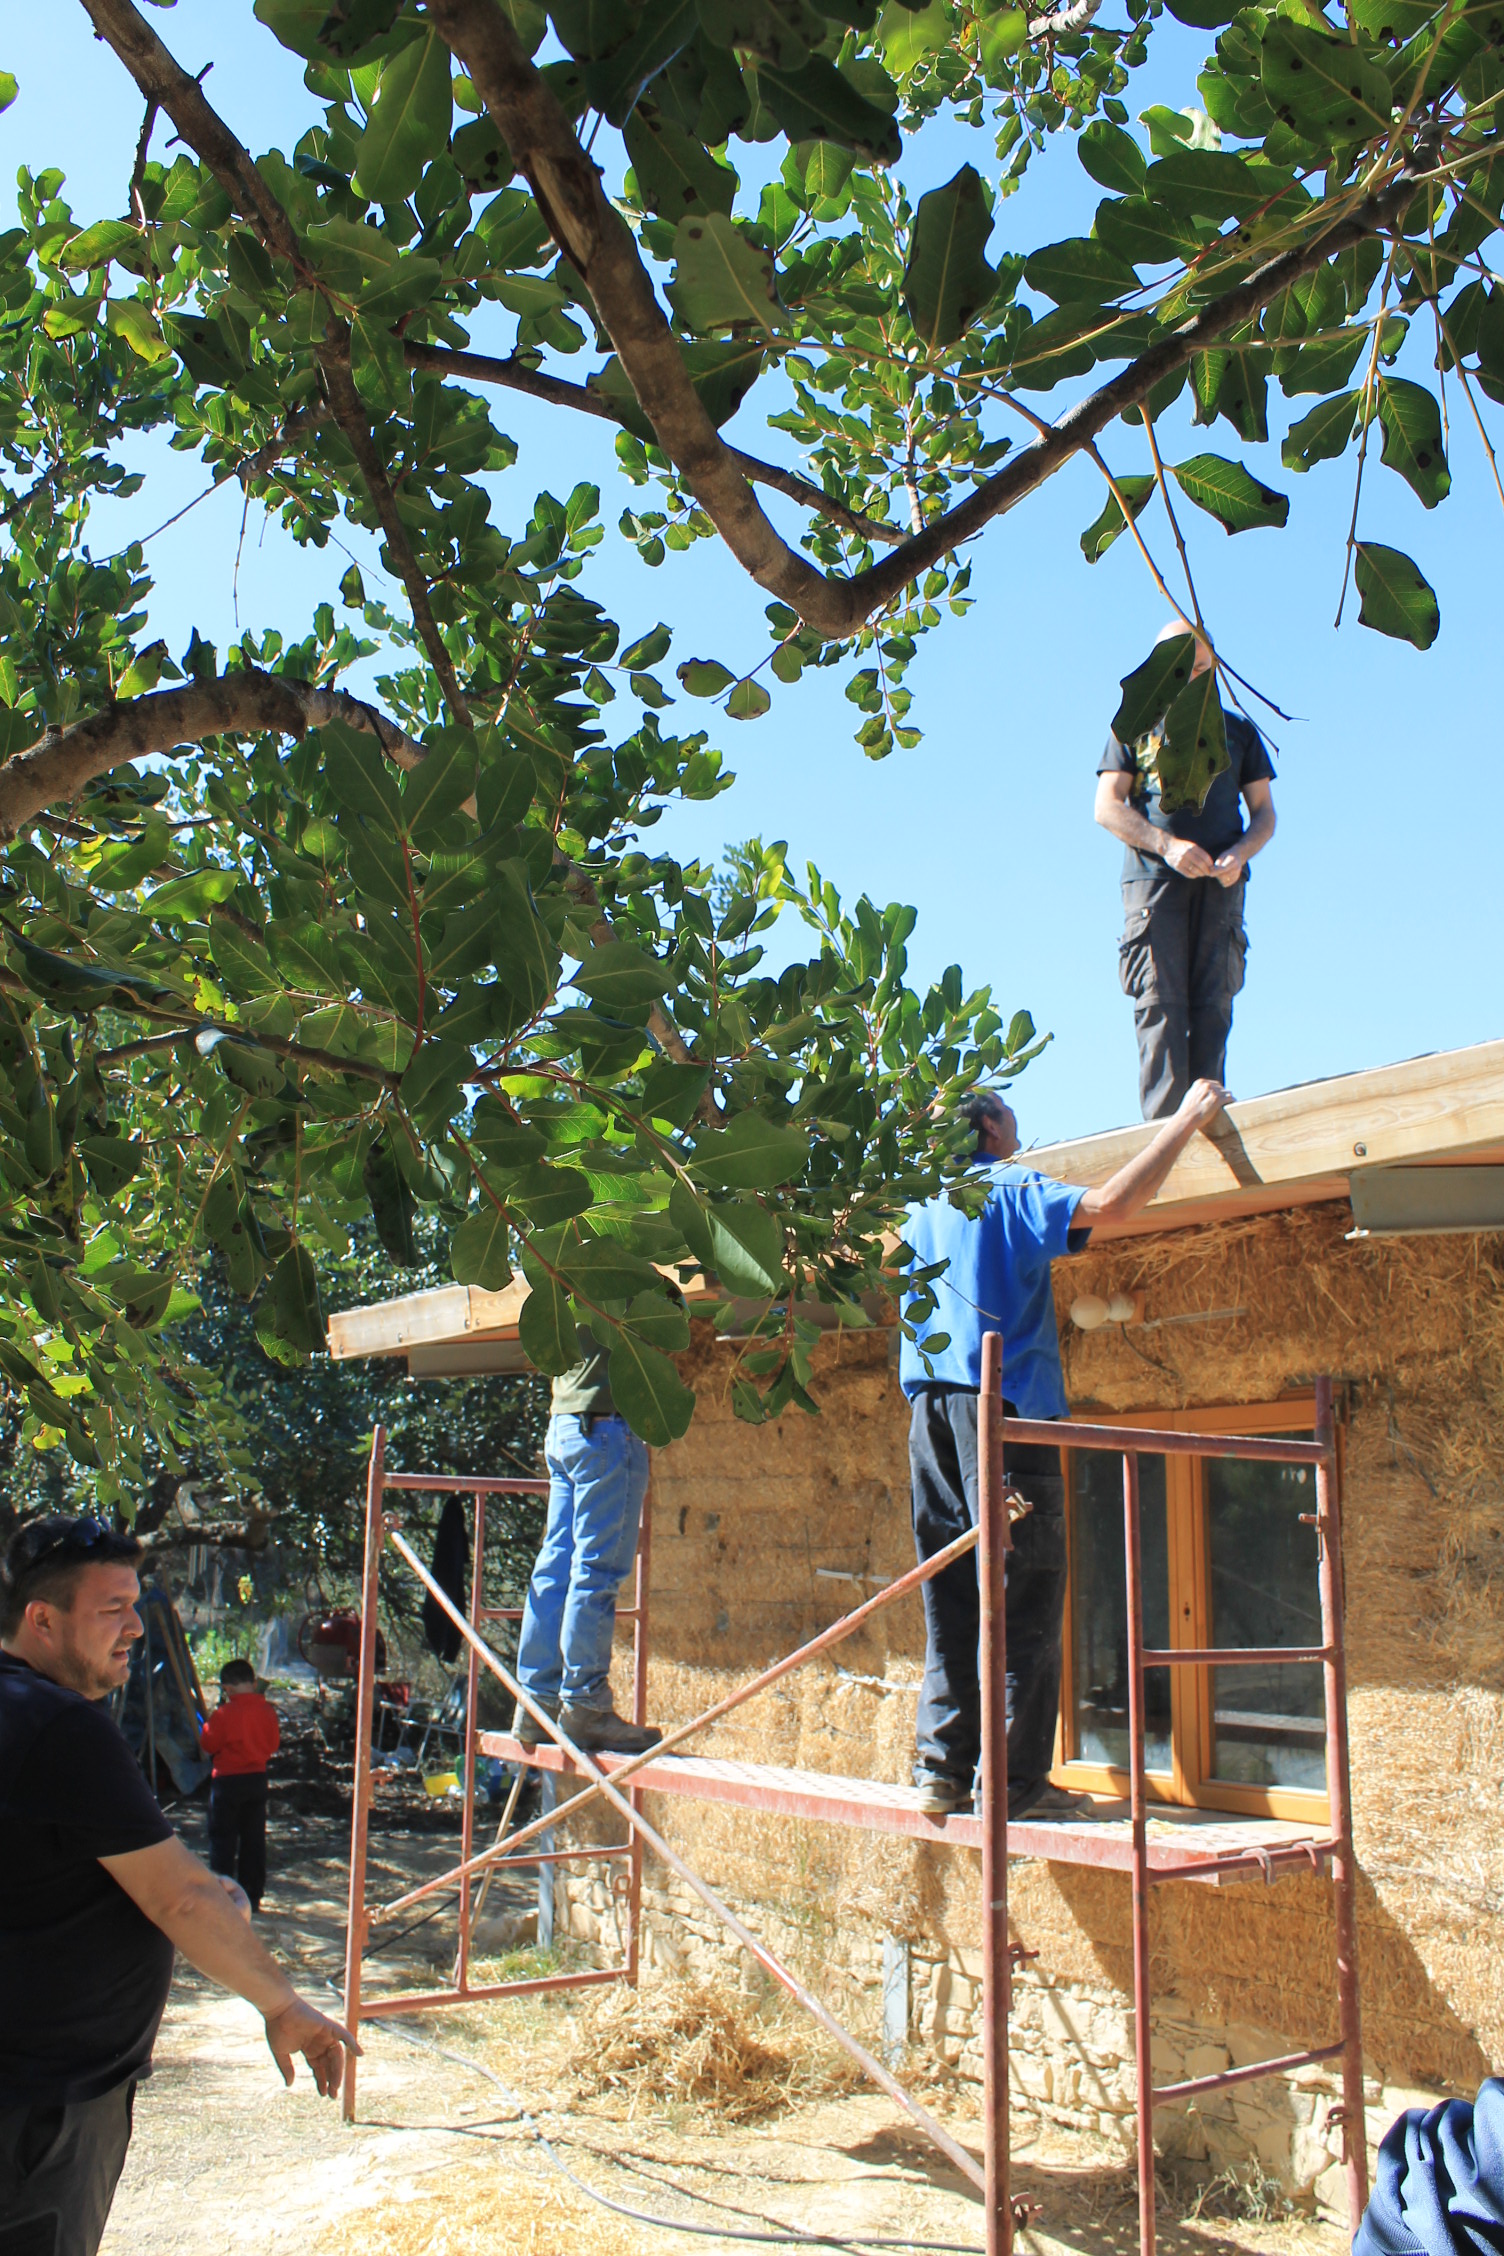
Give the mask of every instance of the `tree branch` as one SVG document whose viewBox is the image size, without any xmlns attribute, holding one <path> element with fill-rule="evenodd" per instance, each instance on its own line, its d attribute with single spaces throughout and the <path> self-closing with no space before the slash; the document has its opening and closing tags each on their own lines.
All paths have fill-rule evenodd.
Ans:
<svg viewBox="0 0 1504 2256">
<path fill-rule="evenodd" d="M 0 840 L 10 840 L 47 809 L 75 798 L 97 777 L 133 760 L 172 752 L 212 736 L 273 730 L 300 738 L 308 730 L 335 720 L 376 735 L 386 756 L 404 770 L 419 766 L 426 753 L 382 714 L 347 693 L 246 668 L 209 681 L 151 693 L 111 707 L 44 737 L 0 767 Z"/>
<path fill-rule="evenodd" d="M 552 404 L 592 415 L 624 429 L 607 403 L 586 387 L 570 383 L 530 367 L 517 357 L 495 357 L 420 343 L 408 343 L 404 349 L 407 366 L 446 376 L 501 385 Z M 727 450 L 747 481 L 764 484 L 862 538 L 896 546 L 904 537 L 899 527 L 852 510 L 799 474 L 733 448 Z"/>
<path fill-rule="evenodd" d="M 256 226 L 268 248 L 291 265 L 302 282 L 322 291 L 321 281 L 304 256 L 293 225 L 247 151 L 208 103 L 198 82 L 182 68 L 129 0 L 80 0 L 100 36 L 112 47 L 152 107 L 167 112 L 180 136 L 208 164 L 243 215 Z M 350 372 L 348 331 L 338 322 L 316 350 L 330 405 L 350 446 L 383 530 L 394 571 L 404 584 L 416 629 L 456 719 L 469 726 L 471 714 L 432 612 L 428 584 L 416 558 Z"/>
<path fill-rule="evenodd" d="M 532 65 L 495 0 L 425 0 L 426 13 L 467 70 L 518 167 L 528 179 L 553 238 L 580 273 L 658 440 L 736 558 L 758 584 L 788 603 L 806 623 L 831 639 L 848 638 L 922 572 L 1035 490 L 1127 408 L 1139 405 L 1159 382 L 1332 255 L 1396 222 L 1415 193 L 1416 178 L 1404 171 L 1308 242 L 1282 254 L 1165 337 L 1061 418 L 1050 433 L 869 570 L 845 580 L 828 579 L 780 539 L 695 393 L 634 241 L 545 80 Z"/>
</svg>

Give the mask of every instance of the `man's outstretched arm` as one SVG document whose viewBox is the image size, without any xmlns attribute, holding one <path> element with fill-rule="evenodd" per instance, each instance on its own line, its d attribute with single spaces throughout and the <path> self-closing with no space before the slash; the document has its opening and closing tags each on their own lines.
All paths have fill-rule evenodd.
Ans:
<svg viewBox="0 0 1504 2256">
<path fill-rule="evenodd" d="M 1156 1194 L 1194 1134 L 1207 1126 L 1230 1100 L 1230 1093 L 1219 1083 L 1203 1079 L 1192 1085 L 1176 1114 L 1164 1123 L 1147 1146 L 1103 1185 L 1085 1192 L 1073 1212 L 1072 1229 L 1089 1229 L 1099 1224 L 1120 1224 L 1140 1212 Z"/>
<path fill-rule="evenodd" d="M 349 2032 L 305 2002 L 235 1906 L 218 1879 L 175 1837 L 144 1849 L 99 1859 L 121 1888 L 199 1971 L 251 2002 L 264 2018 L 268 2044 L 286 2083 L 293 2083 L 295 2054 L 303 2053 L 321 2094 L 337 2095 L 343 2082 L 346 2053 L 360 2051 Z"/>
</svg>

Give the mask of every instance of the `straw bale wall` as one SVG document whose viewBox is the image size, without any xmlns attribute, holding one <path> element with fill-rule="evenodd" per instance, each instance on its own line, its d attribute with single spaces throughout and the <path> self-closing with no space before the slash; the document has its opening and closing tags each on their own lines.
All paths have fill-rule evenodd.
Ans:
<svg viewBox="0 0 1504 2256">
<path fill-rule="evenodd" d="M 1273 1402 L 1330 1373 L 1346 1420 L 1343 1488 L 1361 1967 L 1371 2136 L 1415 2093 L 1470 2093 L 1504 2051 L 1504 1238 L 1470 1236 L 1348 1243 L 1345 1203 L 1118 1243 L 1056 1265 L 1064 1365 L 1073 1409 L 1124 1412 Z M 820 1348 L 822 1414 L 754 1431 L 731 1417 L 734 1352 L 699 1325 L 683 1366 L 700 1396 L 691 1433 L 655 1459 L 653 1499 L 651 1714 L 664 1725 L 688 1718 L 910 1565 L 905 1407 L 897 1385 L 895 1332 L 848 1333 Z M 909 2047 L 955 2076 L 979 2076 L 977 1859 L 967 1852 L 654 1796 L 651 1814 L 667 1836 L 870 2042 L 883 2037 L 883 1970 L 904 1954 Z M 1330 1892 L 1314 1878 L 1155 1891 L 1156 2080 L 1190 2076 L 1332 2038 Z M 1127 1876 L 1080 1867 L 1015 1862 L 1009 1881 L 1014 1934 L 1037 1955 L 1017 1984 L 1013 2032 L 1016 2104 L 1123 2142 L 1131 2137 L 1130 1931 Z M 897 1781 L 908 1777 L 922 1648 L 919 1606 L 912 1599 L 716 1727 L 705 1752 Z M 1337 2198 L 1331 2078 L 1317 2069 L 1157 2117 L 1160 2146 L 1194 2158 L 1259 2164 L 1322 2198 Z M 651 1878 L 649 1961 L 679 1968 L 723 1947 L 702 1906 Z M 609 1942 L 616 1916 L 598 1874 L 562 1883 L 561 1912 L 582 1940 Z M 1143 1325 L 1081 1333 L 1067 1319 L 1077 1294 L 1143 1293 Z M 1234 1309 L 1212 1321 L 1155 1322 Z"/>
</svg>

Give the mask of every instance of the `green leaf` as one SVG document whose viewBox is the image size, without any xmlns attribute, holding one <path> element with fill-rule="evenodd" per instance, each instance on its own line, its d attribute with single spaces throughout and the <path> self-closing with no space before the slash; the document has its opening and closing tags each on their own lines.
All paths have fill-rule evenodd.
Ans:
<svg viewBox="0 0 1504 2256">
<path fill-rule="evenodd" d="M 541 1008 L 555 989 L 559 967 L 559 953 L 534 907 L 526 871 L 519 862 L 508 861 L 495 866 L 488 906 L 496 934 L 494 959 L 500 981 L 532 1011 Z"/>
<path fill-rule="evenodd" d="M 1290 429 L 1282 445 L 1281 458 L 1288 470 L 1307 472 L 1315 462 L 1339 456 L 1344 452 L 1352 436 L 1360 395 L 1357 391 L 1349 391 L 1323 401 Z"/>
<path fill-rule="evenodd" d="M 887 166 L 899 161 L 902 140 L 893 117 L 861 94 L 850 78 L 819 54 L 812 54 L 799 70 L 784 71 L 760 61 L 754 74 L 757 93 L 791 141 L 826 140 Z"/>
<path fill-rule="evenodd" d="M 1132 267 L 1101 243 L 1084 237 L 1049 245 L 1029 255 L 1023 272 L 1028 285 L 1062 305 L 1101 305 L 1135 287 L 1138 279 Z"/>
<path fill-rule="evenodd" d="M 1215 668 L 1209 668 L 1179 693 L 1166 715 L 1157 765 L 1161 804 L 1165 812 L 1172 814 L 1184 808 L 1201 808 L 1213 781 L 1230 764 L 1225 739 L 1225 723 Z"/>
<path fill-rule="evenodd" d="M 983 255 L 994 224 L 981 178 L 970 164 L 963 165 L 947 185 L 921 196 L 913 223 L 910 252 L 901 287 L 904 302 L 919 337 L 932 352 L 957 341 L 995 292 L 998 276 Z"/>
<path fill-rule="evenodd" d="M 726 1129 L 704 1129 L 697 1134 L 688 1172 L 701 1182 L 720 1189 L 771 1189 L 793 1180 L 808 1162 L 809 1142 L 803 1130 L 776 1124 L 753 1112 L 739 1114 Z"/>
<path fill-rule="evenodd" d="M 703 1203 L 684 1182 L 675 1182 L 670 1194 L 669 1216 L 705 1272 L 718 1278 L 725 1291 L 758 1298 L 773 1296 L 783 1290 L 784 1227 L 778 1216 L 751 1199 Z"/>
<path fill-rule="evenodd" d="M 1274 363 L 1282 389 L 1287 396 L 1304 393 L 1326 392 L 1346 384 L 1361 353 L 1369 343 L 1369 331 L 1357 327 L 1338 331 L 1328 337 L 1307 342 L 1280 354 Z"/>
<path fill-rule="evenodd" d="M 138 228 L 125 220 L 100 220 L 68 238 L 56 255 L 55 262 L 65 273 L 77 273 L 107 264 L 120 252 L 130 249 L 140 250 L 142 238 Z M 8 105 L 0 103 L 0 109 Z"/>
<path fill-rule="evenodd" d="M 1356 545 L 1355 578 L 1361 599 L 1360 622 L 1396 639 L 1408 640 L 1421 650 L 1429 649 L 1440 629 L 1439 606 L 1434 591 L 1409 556 L 1381 544 L 1360 541 Z"/>
<path fill-rule="evenodd" d="M 651 104 L 639 103 L 622 131 L 642 199 L 651 212 L 675 222 L 690 212 L 731 214 L 739 180 L 730 166 L 720 162 L 698 141 L 668 121 Z"/>
<path fill-rule="evenodd" d="M 924 58 L 947 44 L 951 32 L 950 12 L 943 0 L 929 0 L 928 6 L 910 7 L 905 0 L 889 0 L 878 21 L 877 33 L 888 69 L 901 77 L 913 70 Z"/>
<path fill-rule="evenodd" d="M 1132 264 L 1156 265 L 1193 259 L 1202 247 L 1208 231 L 1141 196 L 1105 201 L 1096 208 L 1095 233 L 1111 251 Z"/>
<path fill-rule="evenodd" d="M 635 943 L 613 941 L 589 947 L 571 981 L 610 1014 L 637 1024 L 645 1018 L 649 1009 L 672 984 L 672 968 Z"/>
<path fill-rule="evenodd" d="M 424 850 L 436 843 L 453 815 L 475 794 L 476 754 L 470 731 L 456 732 L 456 740 L 430 745 L 420 766 L 403 774 L 399 788 L 399 817 L 410 838 Z"/>
<path fill-rule="evenodd" d="M 511 1230 L 507 1214 L 484 1200 L 479 1211 L 467 1217 L 451 1237 L 449 1251 L 451 1272 L 457 1282 L 491 1291 L 502 1291 L 512 1279 Z"/>
<path fill-rule="evenodd" d="M 1429 510 L 1437 505 L 1450 491 L 1451 483 L 1443 442 L 1439 405 L 1428 388 L 1406 380 L 1382 376 L 1378 380 L 1378 413 L 1383 432 L 1383 464 L 1397 470 Z"/>
<path fill-rule="evenodd" d="M 659 1289 L 660 1280 L 652 1263 L 631 1252 L 620 1240 L 564 1231 L 553 1257 L 557 1267 L 564 1271 L 575 1295 L 596 1303 L 624 1301 L 643 1291 Z"/>
<path fill-rule="evenodd" d="M 545 1375 L 558 1378 L 581 1360 L 582 1349 L 566 1293 L 555 1280 L 530 1264 L 529 1279 L 532 1289 L 519 1315 L 519 1342 L 533 1367 Z"/>
<path fill-rule="evenodd" d="M 694 1412 L 695 1396 L 667 1357 L 626 1332 L 615 1333 L 607 1366 L 613 1404 L 634 1432 L 651 1447 L 664 1447 L 686 1433 Z"/>
<path fill-rule="evenodd" d="M 209 921 L 211 951 L 216 968 L 222 974 L 230 993 L 237 997 L 270 993 L 280 984 L 273 972 L 264 940 L 258 943 L 227 917 L 211 915 Z"/>
<path fill-rule="evenodd" d="M 384 65 L 371 114 L 357 147 L 355 177 L 360 193 L 387 206 L 405 200 L 416 188 L 426 163 L 446 147 L 452 118 L 451 52 L 436 31 L 428 30 L 393 56 Z"/>
<path fill-rule="evenodd" d="M 19 91 L 18 82 L 13 73 L 0 69 L 0 112 L 9 107 L 15 100 Z"/>
<path fill-rule="evenodd" d="M 541 1230 L 552 1228 L 588 1211 L 594 1202 L 594 1192 L 587 1176 L 575 1168 L 540 1163 L 520 1170 L 508 1185 L 506 1193 L 508 1204 L 517 1206 L 525 1213 L 530 1229 Z"/>
<path fill-rule="evenodd" d="M 111 334 L 122 338 L 136 356 L 151 365 L 157 365 L 173 357 L 149 306 L 141 299 L 133 299 L 109 300 L 106 306 L 106 323 Z"/>
<path fill-rule="evenodd" d="M 761 717 L 770 709 L 771 696 L 764 686 L 749 677 L 737 682 L 727 701 L 725 710 L 729 717 L 739 720 L 751 720 Z"/>
<path fill-rule="evenodd" d="M 1231 152 L 1197 148 L 1179 148 L 1149 167 L 1144 192 L 1150 201 L 1174 214 L 1219 223 L 1232 219 L 1244 219 L 1288 189 L 1293 175 L 1267 166 L 1254 166 Z"/>
<path fill-rule="evenodd" d="M 690 1345 L 690 1324 L 687 1310 L 661 1289 L 639 1294 L 633 1298 L 621 1320 L 622 1328 L 644 1344 L 670 1354 L 682 1352 Z"/>
<path fill-rule="evenodd" d="M 82 1160 L 95 1192 L 108 1203 L 140 1171 L 144 1156 L 138 1142 L 114 1135 L 81 1136 L 74 1147 Z"/>
<path fill-rule="evenodd" d="M 1187 497 L 1218 520 L 1229 534 L 1262 526 L 1283 527 L 1289 515 L 1289 499 L 1256 481 L 1242 465 L 1210 453 L 1200 454 L 1172 467 L 1172 472 Z"/>
<path fill-rule="evenodd" d="M 1262 44 L 1260 69 L 1263 88 L 1279 116 L 1300 132 L 1344 143 L 1360 142 L 1389 131 L 1393 101 L 1388 76 L 1354 44 L 1280 15 L 1270 19 Z"/>
<path fill-rule="evenodd" d="M 1081 536 L 1081 548 L 1088 564 L 1098 561 L 1125 528 L 1125 520 L 1116 496 L 1110 490 L 1101 512 L 1093 523 Z M 1156 482 L 1151 474 L 1120 476 L 1116 482 L 1135 520 L 1154 493 Z"/>
<path fill-rule="evenodd" d="M 1156 644 L 1145 661 L 1121 680 L 1123 695 L 1111 726 L 1120 743 L 1129 746 L 1163 718 L 1169 706 L 1190 681 L 1195 655 L 1195 635 L 1189 631 Z"/>
<path fill-rule="evenodd" d="M 671 645 L 671 630 L 661 623 L 635 642 L 623 653 L 620 663 L 627 670 L 640 670 L 657 666 L 668 653 Z"/>
<path fill-rule="evenodd" d="M 693 388 L 717 429 L 731 418 L 756 380 L 765 359 L 764 332 L 759 328 L 740 337 L 702 340 L 680 344 L 681 358 Z M 586 388 L 604 401 L 617 421 L 647 444 L 657 444 L 656 432 L 642 409 L 617 357 L 613 354 L 602 369 L 588 377 Z"/>
<path fill-rule="evenodd" d="M 1140 196 L 1143 192 L 1147 163 L 1137 143 L 1124 129 L 1103 119 L 1096 119 L 1082 131 L 1078 140 L 1078 155 L 1084 168 L 1100 185 L 1129 196 Z"/>
<path fill-rule="evenodd" d="M 697 1112 L 709 1081 L 709 1069 L 659 1056 L 643 1076 L 641 1092 L 636 1109 L 647 1119 L 661 1119 L 676 1127 L 686 1128 Z"/>
<path fill-rule="evenodd" d="M 257 1331 L 265 1339 L 269 1336 L 302 1356 L 324 1350 L 326 1329 L 321 1305 L 317 1275 L 313 1259 L 304 1246 L 295 1244 L 278 1262 L 257 1313 Z"/>
<path fill-rule="evenodd" d="M 698 333 L 750 324 L 769 334 L 787 322 L 778 296 L 773 258 L 741 234 L 724 213 L 716 212 L 679 221 L 674 240 L 675 278 L 664 292 L 684 327 Z"/>
<path fill-rule="evenodd" d="M 287 984 L 307 992 L 343 995 L 345 980 L 335 935 L 323 924 L 310 919 L 287 925 L 276 921 L 268 928 L 267 948 L 272 962 Z"/>
<path fill-rule="evenodd" d="M 429 1038 L 416 1048 L 402 1078 L 400 1093 L 403 1106 L 420 1128 L 431 1134 L 450 1121 L 461 1108 L 463 1085 L 475 1072 L 475 1061 L 469 1045 L 461 1037 Z"/>
<path fill-rule="evenodd" d="M 681 685 L 689 695 L 704 698 L 714 697 L 731 686 L 738 678 L 719 661 L 692 659 L 681 663 L 677 670 L 677 677 Z"/>
<path fill-rule="evenodd" d="M 402 829 L 398 780 L 373 734 L 353 729 L 340 722 L 331 722 L 318 732 L 326 789 L 333 807 L 371 818 L 395 839 Z"/>
<path fill-rule="evenodd" d="M 421 1259 L 414 1232 L 414 1201 L 412 1191 L 396 1160 L 389 1139 L 381 1134 L 370 1145 L 362 1164 L 362 1179 L 379 1239 L 386 1252 L 401 1266 L 413 1266 Z"/>
</svg>

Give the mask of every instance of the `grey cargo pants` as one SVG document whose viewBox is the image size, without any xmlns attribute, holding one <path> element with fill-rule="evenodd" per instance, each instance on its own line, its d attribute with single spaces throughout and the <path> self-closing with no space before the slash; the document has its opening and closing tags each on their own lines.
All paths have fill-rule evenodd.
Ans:
<svg viewBox="0 0 1504 2256">
<path fill-rule="evenodd" d="M 1223 1081 L 1234 999 L 1244 983 L 1247 942 L 1243 911 L 1248 874 L 1230 888 L 1213 879 L 1187 879 L 1166 868 L 1161 876 L 1123 880 L 1124 928 L 1119 950 L 1121 985 L 1134 1004 L 1142 1114 L 1149 1121 L 1174 1114 L 1191 1084 L 1202 1077 Z"/>
</svg>

